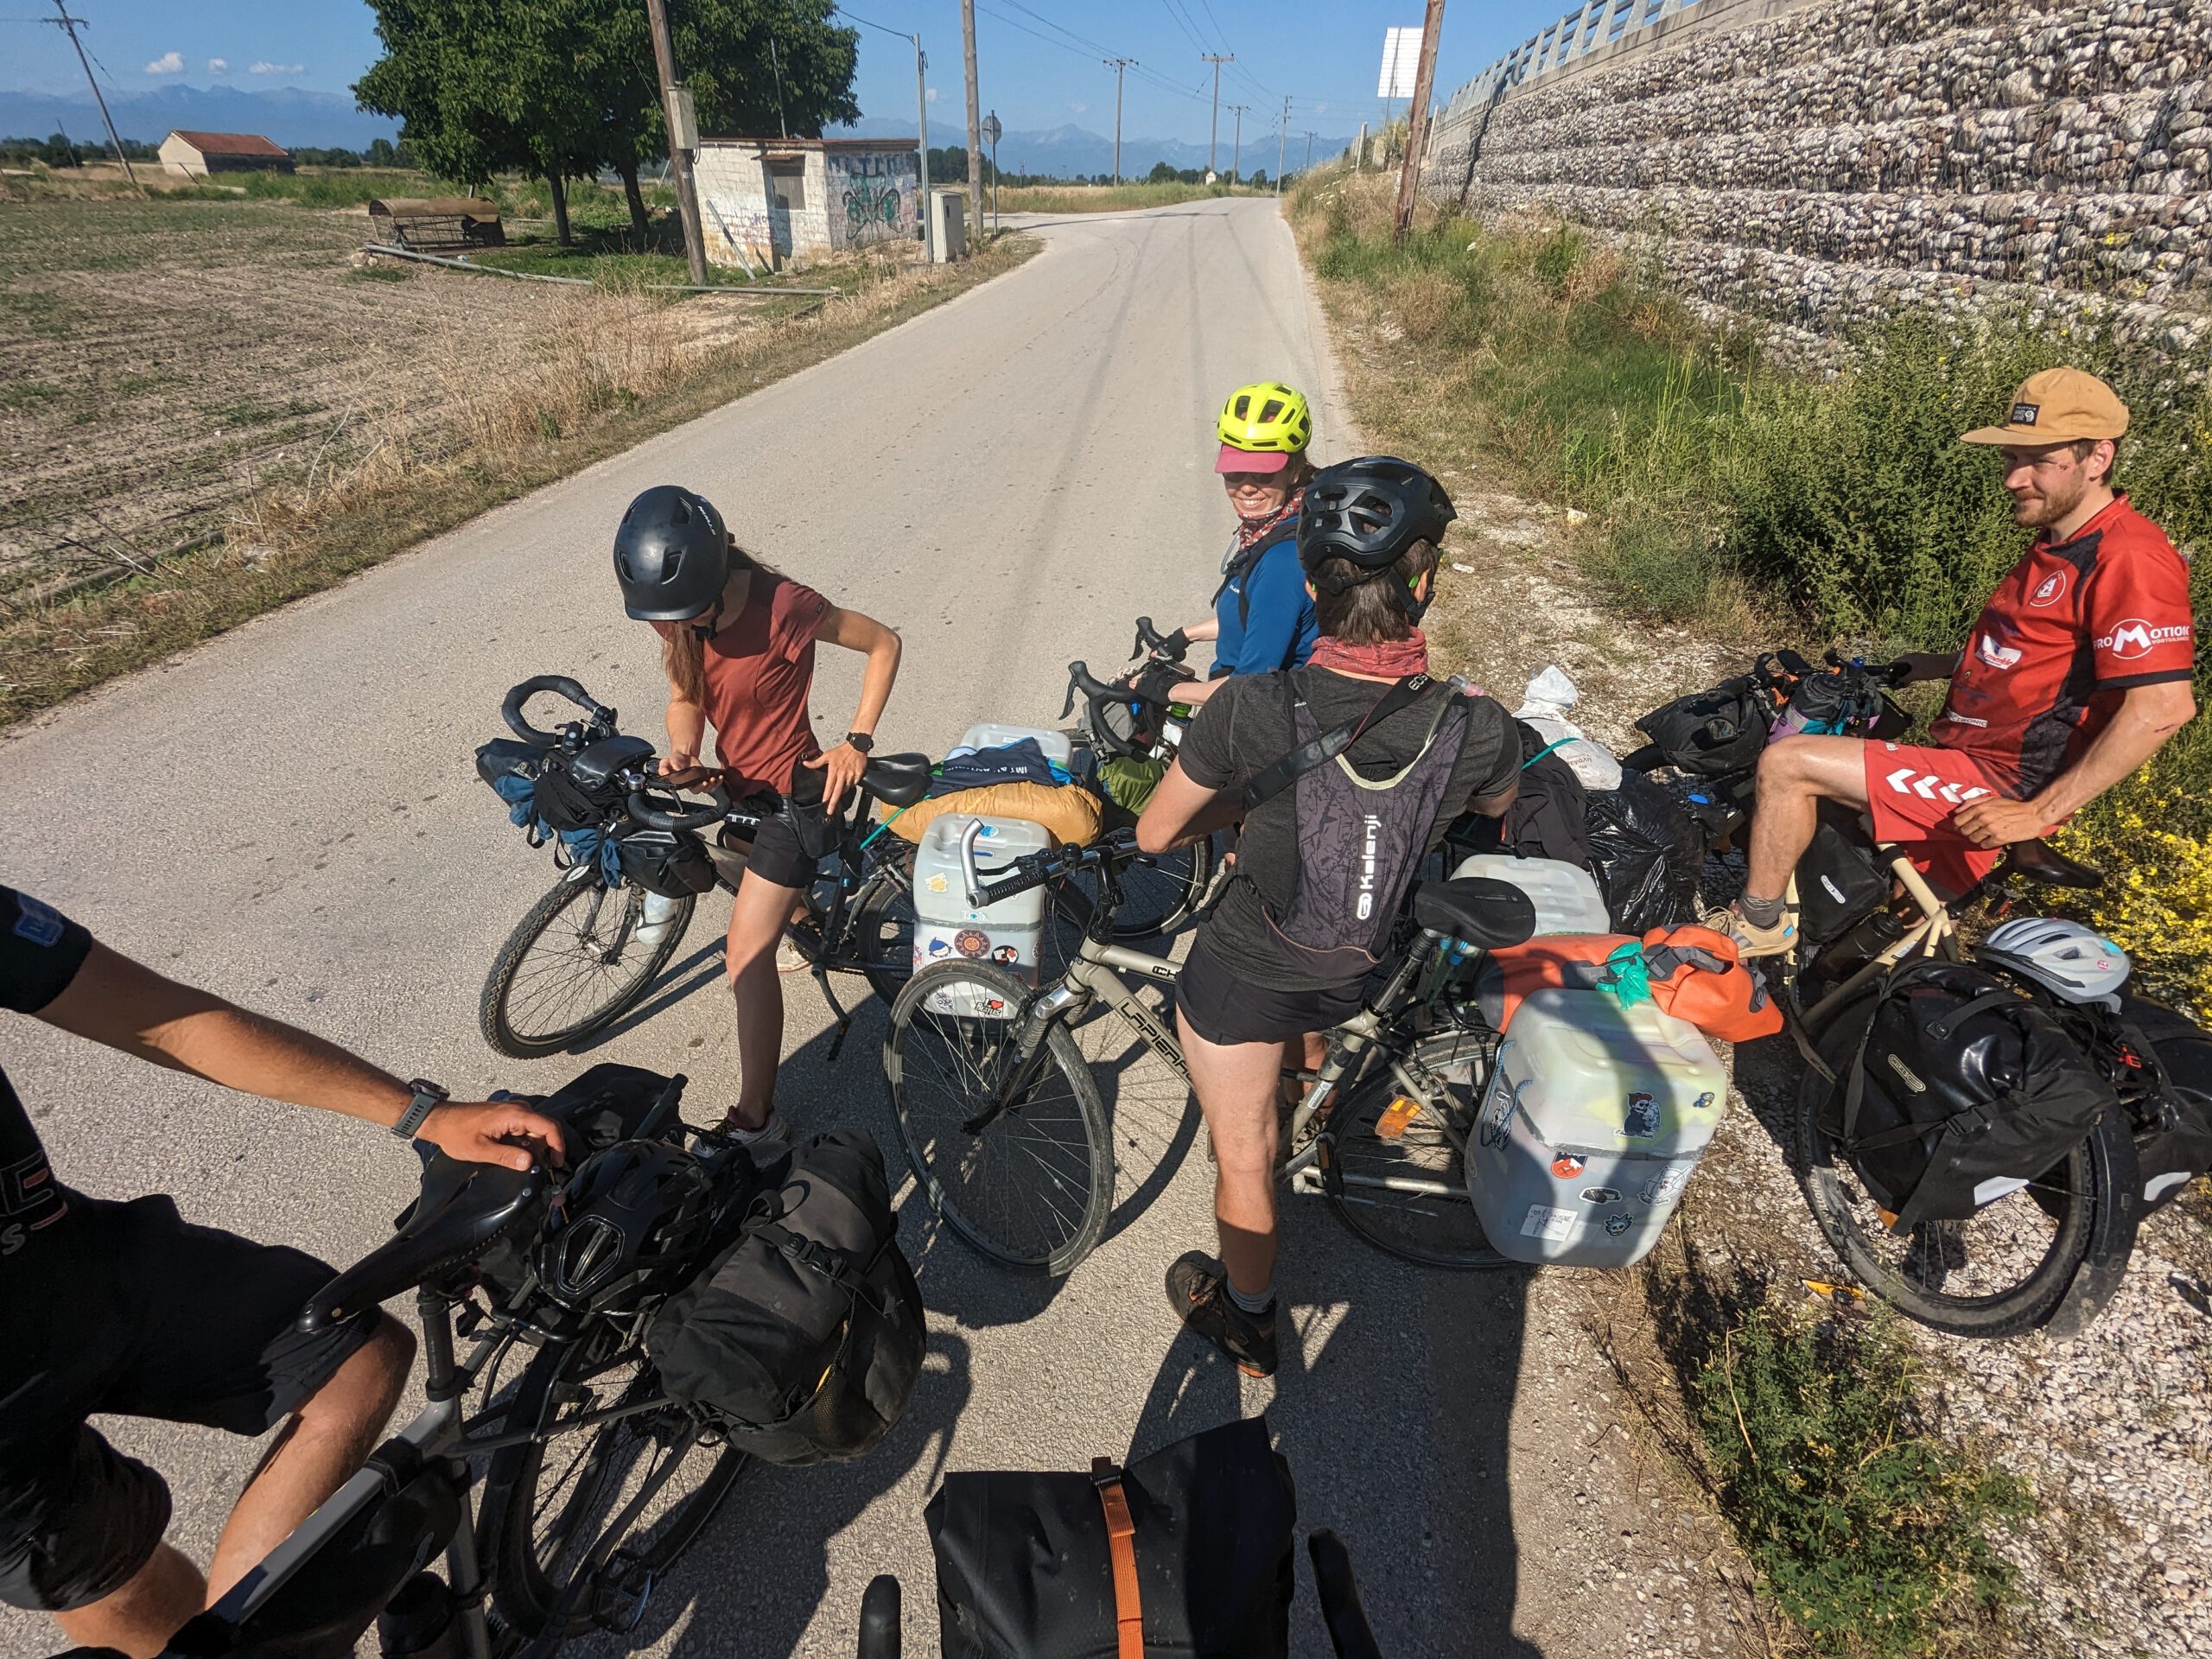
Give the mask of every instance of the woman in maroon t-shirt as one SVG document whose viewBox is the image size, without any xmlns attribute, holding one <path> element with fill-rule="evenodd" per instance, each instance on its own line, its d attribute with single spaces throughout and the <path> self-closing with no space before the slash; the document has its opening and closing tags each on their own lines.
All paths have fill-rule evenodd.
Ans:
<svg viewBox="0 0 2212 1659">
<path fill-rule="evenodd" d="M 813 793 L 806 772 L 818 772 L 823 810 L 833 815 L 861 776 L 898 669 L 901 642 L 893 630 L 757 563 L 736 545 L 709 502 L 679 486 L 661 485 L 639 495 L 626 513 L 615 541 L 615 563 L 628 614 L 657 627 L 671 687 L 664 772 L 696 768 L 709 726 L 715 734 L 715 758 L 734 797 Z M 775 948 L 818 867 L 784 816 L 770 817 L 756 836 L 729 921 L 726 963 L 736 1004 L 741 1081 L 726 1125 L 749 1140 L 766 1129 L 772 1112 L 785 1015 Z M 858 711 L 844 740 L 825 753 L 814 740 L 808 702 L 817 641 L 861 652 L 868 658 Z"/>
</svg>

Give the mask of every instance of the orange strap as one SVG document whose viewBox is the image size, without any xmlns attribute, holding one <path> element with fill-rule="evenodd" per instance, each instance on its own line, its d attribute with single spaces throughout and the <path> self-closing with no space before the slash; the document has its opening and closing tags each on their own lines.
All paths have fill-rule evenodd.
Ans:
<svg viewBox="0 0 2212 1659">
<path fill-rule="evenodd" d="M 1094 1459 L 1092 1475 L 1104 1510 L 1115 1592 L 1119 1659 L 1143 1659 L 1144 1643 L 1141 1595 L 1134 1546 L 1134 1524 L 1121 1481 L 1121 1471 L 1108 1459 Z"/>
</svg>

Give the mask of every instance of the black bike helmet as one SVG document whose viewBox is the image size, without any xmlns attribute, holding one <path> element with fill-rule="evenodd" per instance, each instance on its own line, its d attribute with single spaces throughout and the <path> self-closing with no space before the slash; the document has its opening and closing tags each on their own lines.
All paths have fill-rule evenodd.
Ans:
<svg viewBox="0 0 2212 1659">
<path fill-rule="evenodd" d="M 695 1157 L 682 1147 L 658 1141 L 629 1141 L 605 1148 L 585 1161 L 559 1192 L 535 1250 L 532 1264 L 549 1294 L 574 1311 L 589 1311 L 614 1305 L 658 1274 L 689 1267 L 707 1242 L 713 1218 L 713 1192 L 709 1175 Z"/>
<path fill-rule="evenodd" d="M 1384 574 L 1417 542 L 1438 543 L 1457 512 L 1440 485 L 1417 465 L 1389 456 L 1370 456 L 1338 463 L 1320 470 L 1306 485 L 1296 535 L 1299 556 L 1309 580 L 1325 591 L 1338 594 Z M 1335 560 L 1348 563 L 1351 572 L 1320 573 Z"/>
<path fill-rule="evenodd" d="M 647 489 L 632 500 L 621 520 L 613 545 L 614 564 L 627 613 L 632 620 L 671 622 L 690 620 L 712 610 L 728 582 L 732 563 L 728 535 L 718 512 L 702 497 L 679 486 L 662 485 Z"/>
</svg>

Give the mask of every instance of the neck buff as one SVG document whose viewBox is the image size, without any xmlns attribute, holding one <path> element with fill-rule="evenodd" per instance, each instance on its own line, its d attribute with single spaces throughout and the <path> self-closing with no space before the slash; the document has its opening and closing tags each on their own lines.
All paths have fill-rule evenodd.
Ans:
<svg viewBox="0 0 2212 1659">
<path fill-rule="evenodd" d="M 1235 550 L 1236 554 L 1247 553 L 1262 538 L 1277 529 L 1287 519 L 1294 518 L 1300 509 L 1304 486 L 1300 486 L 1277 511 L 1261 519 L 1249 521 L 1239 519 L 1235 533 Z"/>
<path fill-rule="evenodd" d="M 1406 639 L 1355 645 L 1325 634 L 1317 641 L 1309 661 L 1313 667 L 1397 680 L 1429 671 L 1428 649 L 1423 632 L 1416 627 Z"/>
</svg>

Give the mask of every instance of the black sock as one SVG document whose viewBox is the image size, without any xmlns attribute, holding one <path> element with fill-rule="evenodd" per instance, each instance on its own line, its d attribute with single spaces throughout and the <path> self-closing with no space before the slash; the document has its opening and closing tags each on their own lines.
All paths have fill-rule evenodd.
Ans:
<svg viewBox="0 0 2212 1659">
<path fill-rule="evenodd" d="M 1768 899 L 1758 899 L 1745 893 L 1736 902 L 1736 908 L 1747 922 L 1762 928 L 1770 928 L 1781 923 L 1785 900 L 1779 897 Z"/>
</svg>

